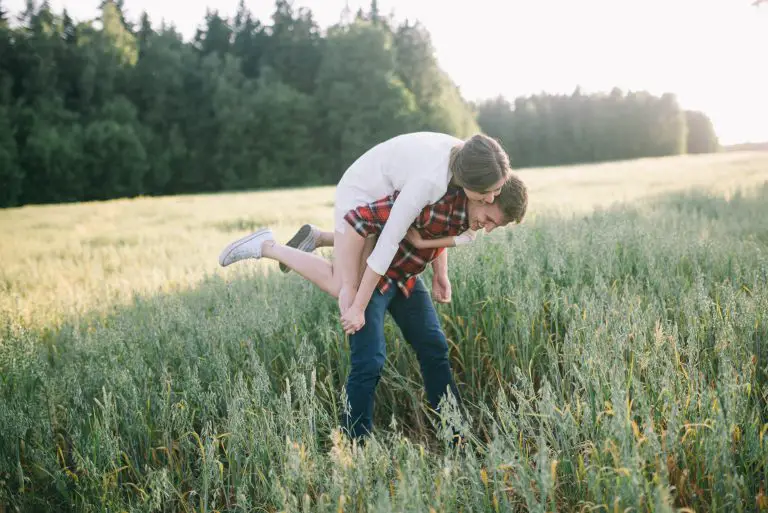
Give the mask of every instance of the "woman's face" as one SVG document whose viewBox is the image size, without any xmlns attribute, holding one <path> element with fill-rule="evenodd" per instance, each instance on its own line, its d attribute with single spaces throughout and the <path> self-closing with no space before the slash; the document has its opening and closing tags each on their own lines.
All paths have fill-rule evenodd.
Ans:
<svg viewBox="0 0 768 513">
<path fill-rule="evenodd" d="M 464 190 L 469 200 L 474 201 L 488 203 L 493 203 L 496 197 L 500 194 L 502 187 L 505 182 L 505 178 L 502 178 L 487 191 L 481 192 L 472 191 L 464 187 Z"/>
</svg>

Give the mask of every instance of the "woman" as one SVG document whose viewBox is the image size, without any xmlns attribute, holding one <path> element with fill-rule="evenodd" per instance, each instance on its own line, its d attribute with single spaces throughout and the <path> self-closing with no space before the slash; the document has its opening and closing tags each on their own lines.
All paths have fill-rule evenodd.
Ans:
<svg viewBox="0 0 768 513">
<path fill-rule="evenodd" d="M 410 227 L 424 207 L 435 202 L 445 195 L 449 186 L 463 188 L 469 200 L 492 203 L 511 174 L 509 157 L 498 142 L 480 133 L 465 141 L 446 134 L 430 132 L 418 132 L 397 136 L 374 146 L 357 159 L 345 172 L 336 188 L 333 238 L 334 261 L 323 281 L 333 283 L 335 289 L 339 290 L 338 299 L 342 324 L 347 333 L 357 332 L 364 324 L 364 313 L 379 279 L 385 274 Z M 357 237 L 343 218 L 349 211 L 395 193 L 399 191 L 386 224 L 375 242 Z M 271 239 L 272 234 L 266 230 L 248 236 L 229 245 L 221 254 L 220 264 L 225 266 L 244 258 L 254 256 L 237 250 L 255 238 Z M 295 244 L 305 250 L 313 250 L 312 243 L 294 238 Z M 469 242 L 471 238 L 457 238 L 456 244 Z M 362 259 L 365 259 L 364 272 L 360 272 Z M 284 262 L 290 267 L 297 268 L 289 262 Z"/>
</svg>

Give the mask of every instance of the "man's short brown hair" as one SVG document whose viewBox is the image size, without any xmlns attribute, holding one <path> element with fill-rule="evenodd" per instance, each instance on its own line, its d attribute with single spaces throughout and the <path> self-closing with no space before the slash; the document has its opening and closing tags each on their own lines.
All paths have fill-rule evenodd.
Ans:
<svg viewBox="0 0 768 513">
<path fill-rule="evenodd" d="M 523 182 L 516 174 L 512 173 L 503 186 L 499 195 L 493 202 L 499 205 L 507 222 L 521 223 L 525 216 L 527 210 L 528 198 L 527 188 Z"/>
</svg>

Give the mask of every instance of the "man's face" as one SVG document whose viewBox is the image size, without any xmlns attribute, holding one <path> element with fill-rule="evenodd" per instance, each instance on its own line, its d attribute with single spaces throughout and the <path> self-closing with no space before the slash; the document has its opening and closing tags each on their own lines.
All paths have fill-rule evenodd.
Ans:
<svg viewBox="0 0 768 513">
<path fill-rule="evenodd" d="M 469 225 L 471 229 L 476 231 L 482 229 L 489 233 L 496 228 L 508 224 L 505 220 L 501 208 L 495 203 L 490 204 L 483 202 L 469 200 L 468 206 Z"/>
</svg>

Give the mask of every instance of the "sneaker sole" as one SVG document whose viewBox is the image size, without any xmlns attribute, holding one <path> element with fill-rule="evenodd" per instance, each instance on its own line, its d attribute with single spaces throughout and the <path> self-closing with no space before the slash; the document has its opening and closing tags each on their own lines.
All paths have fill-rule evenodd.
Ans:
<svg viewBox="0 0 768 513">
<path fill-rule="evenodd" d="M 305 251 L 311 244 L 311 237 L 312 229 L 309 224 L 304 224 L 297 232 L 286 244 L 286 246 L 303 251 Z M 280 262 L 279 268 L 284 273 L 288 273 L 291 269 Z"/>
<path fill-rule="evenodd" d="M 228 245 L 222 252 L 219 257 L 219 262 L 220 266 L 225 267 L 231 264 L 225 264 L 224 262 L 231 253 L 240 246 L 260 236 L 269 231 L 269 229 L 262 229 L 250 235 L 237 240 Z"/>
</svg>

